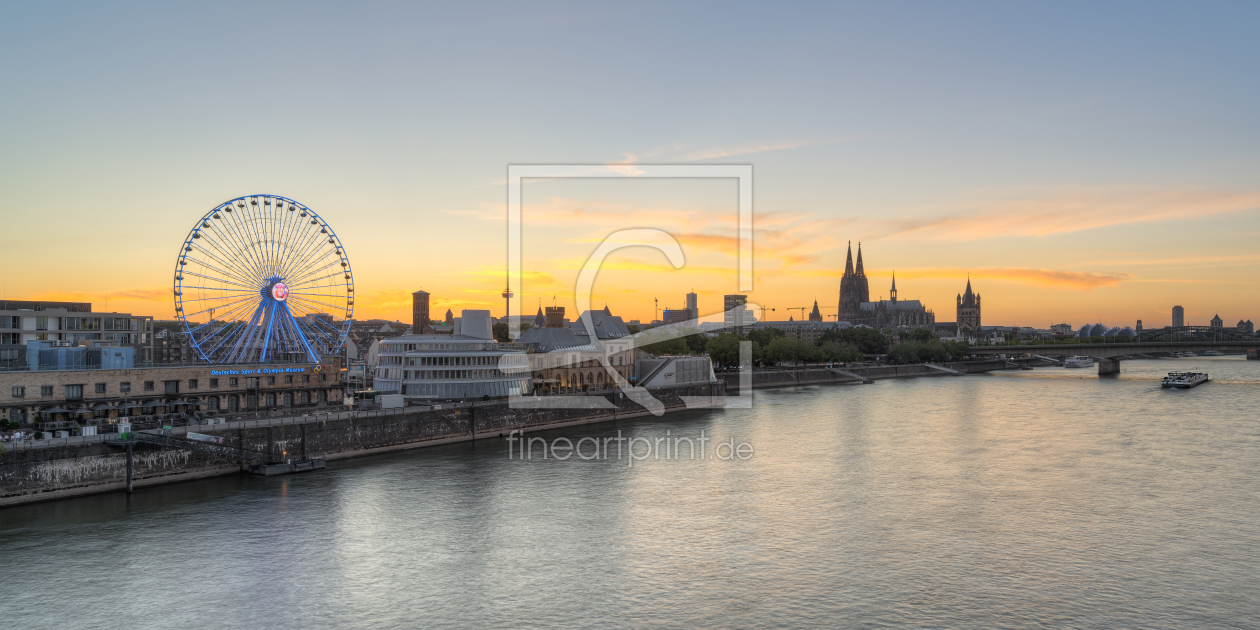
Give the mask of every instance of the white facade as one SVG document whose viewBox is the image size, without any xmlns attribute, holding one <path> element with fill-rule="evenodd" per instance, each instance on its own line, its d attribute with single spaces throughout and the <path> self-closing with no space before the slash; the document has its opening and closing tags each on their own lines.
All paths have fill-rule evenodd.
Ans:
<svg viewBox="0 0 1260 630">
<path fill-rule="evenodd" d="M 495 397 L 530 393 L 530 366 L 524 350 L 505 349 L 491 340 L 465 335 L 407 335 L 381 341 L 372 387 L 379 392 L 399 392 L 410 398 L 441 400 Z"/>
</svg>

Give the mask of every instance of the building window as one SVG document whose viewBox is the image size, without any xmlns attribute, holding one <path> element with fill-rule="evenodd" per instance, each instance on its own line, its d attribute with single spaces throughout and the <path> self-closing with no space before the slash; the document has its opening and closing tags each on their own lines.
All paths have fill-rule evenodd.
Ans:
<svg viewBox="0 0 1260 630">
<path fill-rule="evenodd" d="M 155 381 L 144 381 L 144 391 L 154 391 L 155 387 Z"/>
<path fill-rule="evenodd" d="M 303 391 L 301 394 L 301 402 L 304 404 L 309 404 L 311 401 L 310 391 Z"/>
<path fill-rule="evenodd" d="M 261 380 L 257 377 L 247 377 L 247 388 L 254 389 L 258 388 Z"/>
<path fill-rule="evenodd" d="M 25 394 L 25 387 L 12 387 L 12 398 L 23 398 Z"/>
<path fill-rule="evenodd" d="M 327 375 L 325 374 L 320 374 L 320 382 L 326 382 L 327 380 Z"/>
<path fill-rule="evenodd" d="M 267 379 L 267 384 L 270 385 L 275 385 L 276 381 L 275 376 L 268 376 Z"/>
<path fill-rule="evenodd" d="M 41 387 L 41 396 L 52 396 L 54 389 L 52 385 L 45 385 Z"/>
<path fill-rule="evenodd" d="M 213 378 L 209 379 L 209 387 L 212 388 L 218 388 L 219 386 L 219 379 L 217 378 Z"/>
<path fill-rule="evenodd" d="M 68 400 L 82 399 L 83 395 L 83 385 L 80 384 L 76 385 L 65 385 L 65 398 Z"/>
<path fill-rule="evenodd" d="M 304 374 L 303 377 L 303 383 L 309 383 L 310 381 L 310 375 L 308 374 Z"/>
<path fill-rule="evenodd" d="M 233 387 L 234 388 L 239 386 L 239 382 L 237 377 L 230 377 L 229 380 L 229 387 Z"/>
<path fill-rule="evenodd" d="M 198 389 L 198 379 L 188 379 L 188 386 L 190 390 Z"/>
<path fill-rule="evenodd" d="M 168 381 L 164 381 L 164 393 L 168 395 L 177 394 L 179 393 L 179 385 L 180 381 L 176 380 L 170 380 Z"/>
<path fill-rule="evenodd" d="M 95 394 L 106 394 L 106 383 L 95 383 Z"/>
<path fill-rule="evenodd" d="M 292 375 L 286 375 L 285 378 L 285 384 L 291 384 L 293 383 L 293 379 Z"/>
</svg>

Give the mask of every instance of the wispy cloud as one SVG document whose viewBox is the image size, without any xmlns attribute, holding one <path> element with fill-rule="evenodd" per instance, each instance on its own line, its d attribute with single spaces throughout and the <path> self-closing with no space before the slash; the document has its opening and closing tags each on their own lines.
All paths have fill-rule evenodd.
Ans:
<svg viewBox="0 0 1260 630">
<path fill-rule="evenodd" d="M 1039 286 L 1047 286 L 1083 290 L 1088 290 L 1115 286 L 1123 282 L 1134 280 L 1136 276 L 1126 273 L 1098 272 L 1084 272 L 1046 269 L 1007 267 L 993 267 L 970 270 L 951 268 L 925 268 L 897 269 L 896 274 L 907 279 L 932 278 L 948 278 L 954 280 L 968 275 L 973 279 L 982 279 L 1006 281 Z"/>
<path fill-rule="evenodd" d="M 1226 192 L 1195 189 L 1097 189 L 1091 190 L 1061 191 L 1025 197 L 984 202 L 973 207 L 948 210 L 946 215 L 928 219 L 893 222 L 893 231 L 885 238 L 967 241 L 1003 237 L 1040 237 L 1127 224 L 1191 219 L 1260 209 L 1260 192 Z"/>
</svg>

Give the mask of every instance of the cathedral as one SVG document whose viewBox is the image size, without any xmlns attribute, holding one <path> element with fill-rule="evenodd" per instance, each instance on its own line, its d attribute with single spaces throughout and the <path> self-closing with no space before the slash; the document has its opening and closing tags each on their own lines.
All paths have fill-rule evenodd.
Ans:
<svg viewBox="0 0 1260 630">
<path fill-rule="evenodd" d="M 865 274 L 860 243 L 855 266 L 850 244 L 844 274 L 841 281 L 839 308 L 839 320 L 848 322 L 853 325 L 864 325 L 878 329 L 929 327 L 935 324 L 934 312 L 925 308 L 919 300 L 898 300 L 894 274 L 890 291 L 890 300 L 870 301 L 868 280 Z"/>
</svg>

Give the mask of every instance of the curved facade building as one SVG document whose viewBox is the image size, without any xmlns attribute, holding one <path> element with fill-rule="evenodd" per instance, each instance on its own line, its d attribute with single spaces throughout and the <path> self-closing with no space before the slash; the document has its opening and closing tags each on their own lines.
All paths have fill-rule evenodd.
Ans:
<svg viewBox="0 0 1260 630">
<path fill-rule="evenodd" d="M 1100 323 L 1097 323 L 1092 326 L 1089 336 L 1105 336 L 1107 331 L 1107 327 Z"/>
<path fill-rule="evenodd" d="M 444 335 L 405 335 L 381 342 L 373 388 L 378 392 L 401 393 L 410 398 L 446 400 L 530 394 L 530 366 L 524 350 L 503 347 L 494 341 L 472 336 Z"/>
</svg>

